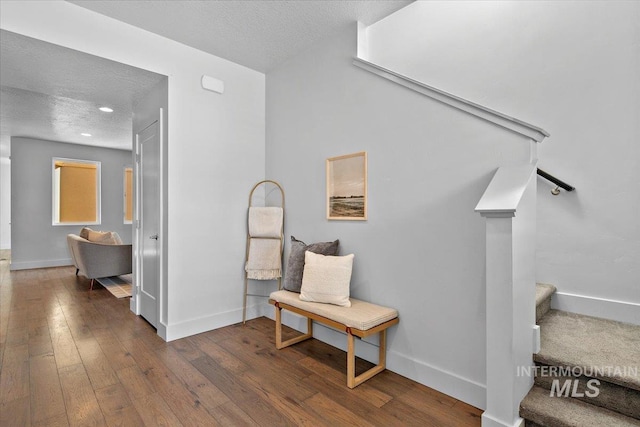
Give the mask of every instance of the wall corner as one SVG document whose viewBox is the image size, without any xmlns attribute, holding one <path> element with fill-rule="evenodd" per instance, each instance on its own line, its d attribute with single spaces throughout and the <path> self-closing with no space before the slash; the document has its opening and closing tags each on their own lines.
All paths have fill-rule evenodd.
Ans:
<svg viewBox="0 0 640 427">
<path fill-rule="evenodd" d="M 369 27 L 363 23 L 358 21 L 357 24 L 357 58 L 362 59 L 367 61 L 370 59 L 369 50 Z"/>
</svg>

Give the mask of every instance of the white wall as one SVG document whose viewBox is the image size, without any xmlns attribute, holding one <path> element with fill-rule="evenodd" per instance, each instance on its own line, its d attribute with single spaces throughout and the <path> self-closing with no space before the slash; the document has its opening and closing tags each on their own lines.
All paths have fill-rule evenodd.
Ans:
<svg viewBox="0 0 640 427">
<path fill-rule="evenodd" d="M 264 75 L 233 63 L 65 2 L 52 1 L 4 2 L 0 4 L 0 28 L 113 60 L 168 76 L 168 168 L 166 196 L 168 201 L 167 224 L 167 280 L 168 322 L 165 337 L 172 339 L 221 326 L 241 320 L 246 208 L 246 198 L 252 185 L 264 177 Z M 225 91 L 222 95 L 202 90 L 200 80 L 203 73 L 225 81 Z"/>
<path fill-rule="evenodd" d="M 485 358 L 485 240 L 485 221 L 473 210 L 498 166 L 525 163 L 529 161 L 529 142 L 513 133 L 444 105 L 355 67 L 356 24 L 332 38 L 311 48 L 267 74 L 267 177 L 282 183 L 287 196 L 286 233 L 308 242 L 341 239 L 341 254 L 355 253 L 351 290 L 354 297 L 397 308 L 400 314 L 400 324 L 389 331 L 389 369 L 480 407 L 484 406 Z M 365 222 L 325 220 L 325 158 L 358 151 L 368 151 L 369 191 L 369 219 Z M 343 343 L 344 337 L 318 327 L 315 335 L 333 343 Z M 358 349 L 362 355 L 371 349 L 360 341 Z"/>
<path fill-rule="evenodd" d="M 82 226 L 78 225 L 52 225 L 52 157 L 58 157 L 101 162 L 101 225 L 88 225 L 95 230 L 116 231 L 125 243 L 131 243 L 131 224 L 124 224 L 123 209 L 124 168 L 132 165 L 132 155 L 130 151 L 119 150 L 26 138 L 12 137 L 11 197 L 12 237 L 11 270 L 66 265 L 71 265 L 72 261 L 67 246 L 66 236 L 70 233 L 78 234 Z"/>
<path fill-rule="evenodd" d="M 11 183 L 10 179 L 11 171 L 11 163 L 9 157 L 0 157 L 0 249 L 11 249 L 11 228 L 10 224 L 11 220 L 11 213 L 10 189 Z"/>
<path fill-rule="evenodd" d="M 544 127 L 552 136 L 539 147 L 539 167 L 575 186 L 578 190 L 555 197 L 550 194 L 553 185 L 538 177 L 538 222 L 537 281 L 555 284 L 560 292 L 638 304 L 640 300 L 640 167 L 640 78 L 640 2 L 613 1 L 565 2 L 498 1 L 446 2 L 415 2 L 369 29 L 371 60 L 391 69 L 486 106 Z M 640 307 L 627 305 L 640 323 Z"/>
</svg>

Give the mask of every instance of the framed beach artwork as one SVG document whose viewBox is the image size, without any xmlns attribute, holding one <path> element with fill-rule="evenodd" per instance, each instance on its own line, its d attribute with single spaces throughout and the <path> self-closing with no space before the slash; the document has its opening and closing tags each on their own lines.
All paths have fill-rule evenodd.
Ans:
<svg viewBox="0 0 640 427">
<path fill-rule="evenodd" d="M 357 153 L 329 158 L 326 161 L 326 202 L 327 220 L 367 220 L 367 153 L 362 151 Z"/>
</svg>

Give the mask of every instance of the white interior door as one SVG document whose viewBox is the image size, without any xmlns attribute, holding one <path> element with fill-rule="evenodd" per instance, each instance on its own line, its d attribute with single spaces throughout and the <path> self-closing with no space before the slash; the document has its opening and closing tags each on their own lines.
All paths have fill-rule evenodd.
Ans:
<svg viewBox="0 0 640 427">
<path fill-rule="evenodd" d="M 140 313 L 150 324 L 157 328 L 158 316 L 158 308 L 160 285 L 160 205 L 160 148 L 159 123 L 156 121 L 137 135 L 138 146 L 140 157 L 139 169 L 140 183 L 139 193 L 140 221 L 140 260 L 139 295 L 138 293 Z"/>
</svg>

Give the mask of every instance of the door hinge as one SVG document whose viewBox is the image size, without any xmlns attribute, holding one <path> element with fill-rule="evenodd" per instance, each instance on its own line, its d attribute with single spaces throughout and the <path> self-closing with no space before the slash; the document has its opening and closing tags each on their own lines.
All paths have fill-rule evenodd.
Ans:
<svg viewBox="0 0 640 427">
<path fill-rule="evenodd" d="M 140 220 L 136 220 L 135 223 L 135 227 L 136 229 L 140 229 Z"/>
<path fill-rule="evenodd" d="M 135 161 L 136 163 L 140 163 L 140 155 L 141 154 L 137 153 L 135 155 Z"/>
</svg>

